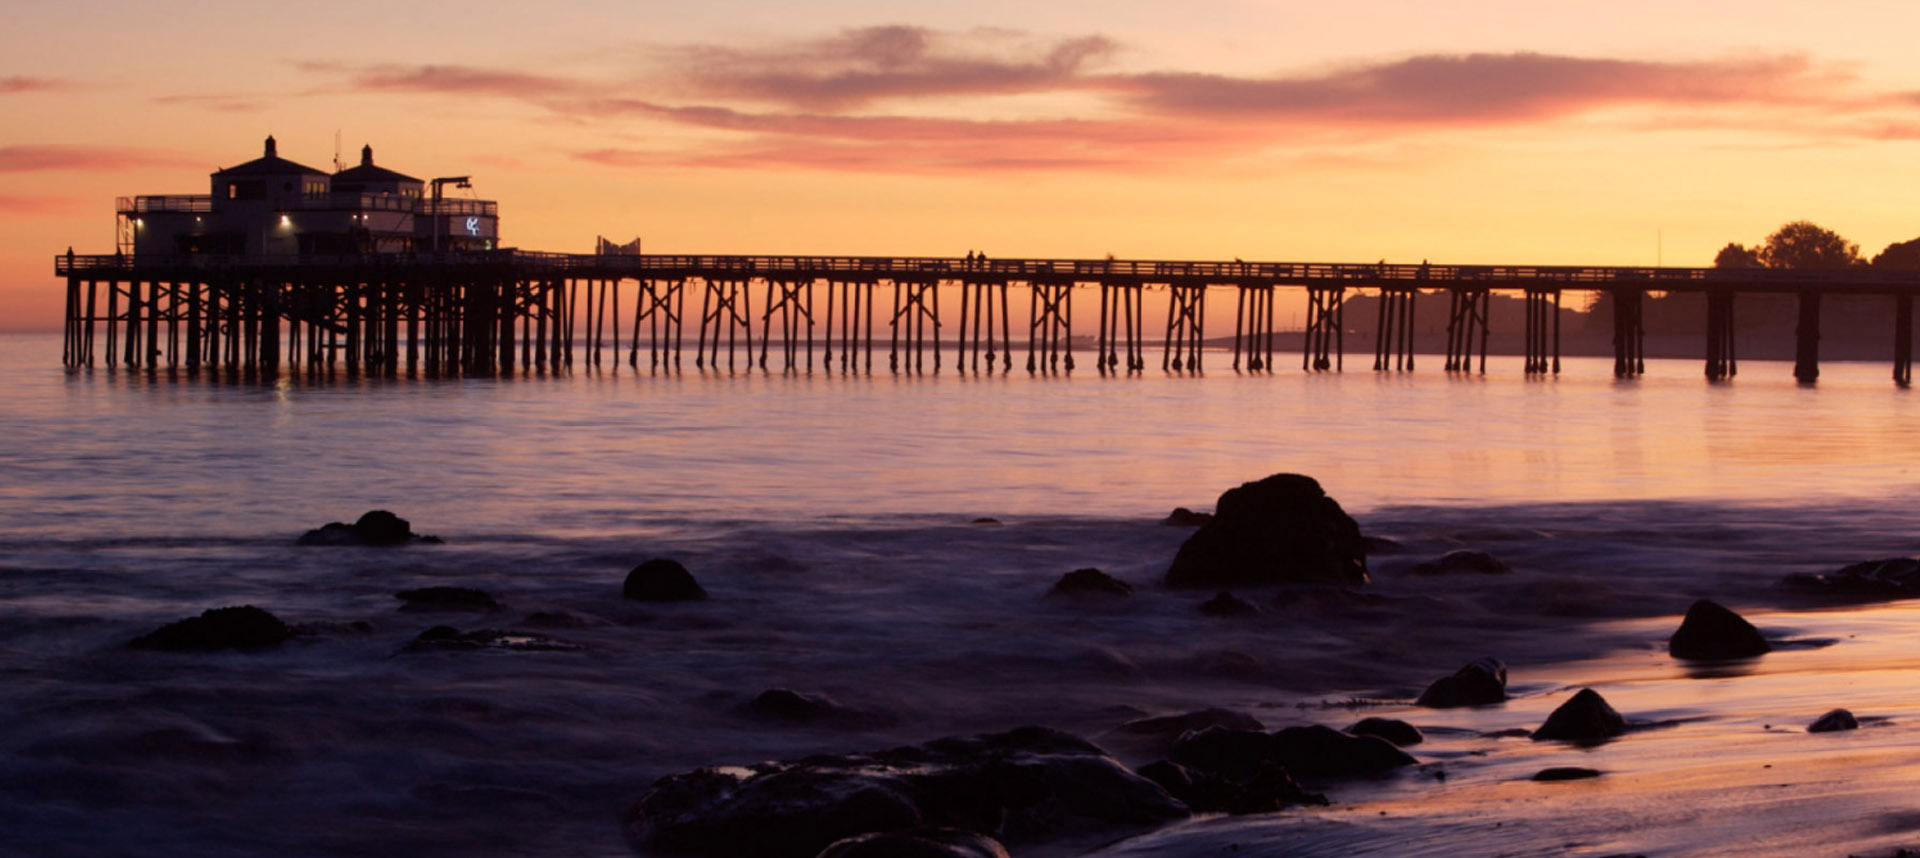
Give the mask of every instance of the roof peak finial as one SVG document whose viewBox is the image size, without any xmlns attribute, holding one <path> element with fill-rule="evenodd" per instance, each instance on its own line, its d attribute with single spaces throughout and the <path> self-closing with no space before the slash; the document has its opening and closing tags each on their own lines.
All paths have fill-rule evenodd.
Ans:
<svg viewBox="0 0 1920 858">
<path fill-rule="evenodd" d="M 273 136 L 269 135 L 265 140 L 264 149 L 264 156 L 270 158 L 277 157 L 277 145 Z"/>
<path fill-rule="evenodd" d="M 361 157 L 361 166 L 373 166 L 373 156 L 370 143 L 363 146 Z"/>
</svg>

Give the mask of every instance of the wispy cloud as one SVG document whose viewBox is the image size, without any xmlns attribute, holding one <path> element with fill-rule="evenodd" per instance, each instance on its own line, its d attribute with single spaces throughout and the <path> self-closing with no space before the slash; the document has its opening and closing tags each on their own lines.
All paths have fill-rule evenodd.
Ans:
<svg viewBox="0 0 1920 858">
<path fill-rule="evenodd" d="M 597 148 L 576 155 L 599 164 L 674 164 L 725 167 L 779 164 L 841 170 L 1116 170 L 1192 164 L 1195 160 L 1465 129 L 1523 128 L 1614 112 L 1660 113 L 1665 127 L 1694 127 L 1782 136 L 1868 139 L 1904 135 L 1920 102 L 1914 91 L 1872 92 L 1844 70 L 1796 54 L 1665 61 L 1553 55 L 1531 52 L 1427 55 L 1267 76 L 1237 76 L 1200 71 L 1115 69 L 1125 48 L 1100 35 L 1048 39 L 1006 30 L 942 31 L 895 25 L 849 30 L 815 40 L 745 46 L 700 45 L 664 47 L 651 54 L 657 65 L 624 77 L 595 78 L 461 65 L 367 66 L 309 63 L 301 67 L 356 92 L 486 97 L 523 102 L 577 123 L 661 122 L 701 130 L 700 143 L 680 149 Z"/>
<path fill-rule="evenodd" d="M 792 44 L 749 48 L 708 45 L 669 50 L 668 80 L 686 92 L 709 97 L 740 98 L 810 109 L 847 109 L 863 107 L 880 100 L 955 95 L 1003 95 L 1077 88 L 1087 82 L 1087 72 L 1112 56 L 1118 47 L 1102 35 L 1039 41 L 1011 31 L 982 29 L 956 35 L 909 25 L 850 29 L 828 38 Z"/>
<path fill-rule="evenodd" d="M 69 84 L 63 80 L 47 78 L 20 76 L 0 76 L 0 95 L 61 90 L 69 88 Z"/>
<path fill-rule="evenodd" d="M 185 166 L 194 162 L 180 157 L 138 148 L 51 144 L 0 146 L 0 173 L 67 170 L 112 171 L 158 166 Z"/>
</svg>

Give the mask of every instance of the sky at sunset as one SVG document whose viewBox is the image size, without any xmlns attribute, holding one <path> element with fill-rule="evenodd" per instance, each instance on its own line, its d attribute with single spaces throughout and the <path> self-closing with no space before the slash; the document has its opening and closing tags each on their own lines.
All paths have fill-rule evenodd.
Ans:
<svg viewBox="0 0 1920 858">
<path fill-rule="evenodd" d="M 208 173 L 257 157 L 270 133 L 285 158 L 326 170 L 372 144 L 378 164 L 421 178 L 471 174 L 476 196 L 500 201 L 503 244 L 537 250 L 590 252 L 597 234 L 663 253 L 900 254 L 1312 261 L 1705 265 L 1727 241 L 1754 243 L 1785 221 L 1808 218 L 1859 243 L 1865 255 L 1920 235 L 1920 10 L 1910 1 L 1755 2 L 1611 0 L 1303 3 L 1274 0 L 911 2 L 907 0 L 524 2 L 145 3 L 71 0 L 6 3 L 0 17 L 0 329 L 57 329 L 63 290 L 51 269 L 57 252 L 112 252 L 115 196 L 208 193 Z"/>
</svg>

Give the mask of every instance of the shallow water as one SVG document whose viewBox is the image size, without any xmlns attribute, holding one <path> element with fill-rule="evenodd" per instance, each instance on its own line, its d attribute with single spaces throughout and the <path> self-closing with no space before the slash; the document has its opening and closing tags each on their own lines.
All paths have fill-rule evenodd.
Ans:
<svg viewBox="0 0 1920 858">
<path fill-rule="evenodd" d="M 1333 810 L 1189 824 L 1110 847 L 1110 855 L 1188 855 L 1228 834 L 1251 849 L 1300 837 L 1303 823 L 1329 854 L 1452 854 L 1497 822 L 1512 854 L 1716 854 L 1695 831 L 1760 832 L 1753 854 L 1826 854 L 1896 842 L 1907 828 L 1895 786 L 1911 773 L 1910 608 L 1804 611 L 1771 588 L 1780 575 L 1919 551 L 1910 507 L 1920 453 L 1905 437 L 1913 400 L 1876 365 L 1829 365 L 1818 387 L 1794 386 L 1785 365 L 1747 362 L 1735 384 L 1708 385 L 1694 363 L 1657 363 L 1645 379 L 1614 382 L 1602 361 L 1573 360 L 1559 379 L 1522 379 L 1517 358 L 1480 378 L 1439 372 L 1038 378 L 591 374 L 499 381 L 286 383 L 266 388 L 139 374 L 61 372 L 56 339 L 0 338 L 0 669 L 0 852 L 30 855 L 628 855 L 616 817 L 656 777 L 696 766 L 849 751 L 1037 722 L 1098 737 L 1133 764 L 1149 754 L 1105 732 L 1132 717 L 1220 705 L 1254 712 L 1274 726 L 1392 714 L 1425 726 L 1475 731 L 1534 726 L 1574 685 L 1594 684 L 1631 718 L 1684 722 L 1584 752 L 1439 730 L 1416 773 L 1332 790 Z M 1370 602 L 1279 605 L 1246 622 L 1199 616 L 1200 597 L 1153 586 L 1187 532 L 1157 523 L 1175 505 L 1203 508 L 1236 483 L 1284 470 L 1311 474 L 1399 553 L 1376 556 Z M 1836 643 L 1772 654 L 1745 675 L 1701 680 L 1677 669 L 1659 649 L 1678 614 L 1700 595 L 1750 609 L 1777 635 Z M 124 641 L 171 620 L 238 602 L 257 604 L 315 631 L 271 652 L 185 655 L 126 651 Z M 1426 681 L 1485 653 L 1509 660 L 1520 699 L 1490 711 L 1352 711 L 1343 700 L 1411 698 Z M 301 530 L 384 506 L 449 541 L 395 550 L 293 548 Z M 531 630 L 581 646 L 577 652 L 409 652 L 415 634 L 440 624 Z M 715 597 L 702 604 L 644 606 L 617 598 L 625 570 L 652 555 L 681 558 Z M 734 710 L 773 686 L 827 695 L 872 717 L 842 726 L 769 725 Z M 393 592 L 435 583 L 486 588 L 506 607 L 478 614 L 402 612 Z M 1459 546 L 1494 551 L 1516 572 L 1483 580 L 1404 578 L 1404 568 Z M 1090 565 L 1136 585 L 1134 598 L 1106 607 L 1040 598 L 1060 574 Z M 1838 704 L 1889 720 L 1838 740 L 1789 733 Z M 1597 782 L 1536 785 L 1521 779 L 1570 753 L 1610 772 Z M 1864 807 L 1860 821 L 1782 824 L 1773 794 L 1792 807 Z M 1784 791 L 1752 764 L 1777 757 L 1798 766 Z"/>
</svg>

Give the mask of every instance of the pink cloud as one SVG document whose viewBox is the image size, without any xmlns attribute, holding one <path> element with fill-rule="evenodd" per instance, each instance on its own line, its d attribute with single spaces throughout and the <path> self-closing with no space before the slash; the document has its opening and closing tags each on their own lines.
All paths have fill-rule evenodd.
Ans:
<svg viewBox="0 0 1920 858">
<path fill-rule="evenodd" d="M 895 26 L 847 30 L 823 39 L 754 46 L 685 46 L 660 50 L 665 62 L 652 78 L 597 79 L 458 65 L 347 67 L 327 62 L 301 65 L 357 91 L 498 98 L 532 105 L 562 120 L 589 125 L 641 120 L 698 128 L 721 135 L 680 153 L 593 149 L 575 156 L 590 162 L 738 166 L 777 164 L 847 170 L 1130 169 L 1293 147 L 1328 146 L 1389 134 L 1538 124 L 1627 107 L 1661 115 L 1661 127 L 1715 128 L 1798 137 L 1882 137 L 1906 134 L 1904 113 L 1916 99 L 1915 92 L 1864 93 L 1854 77 L 1797 55 L 1666 62 L 1548 55 L 1528 52 L 1421 56 L 1308 73 L 1245 77 L 1190 71 L 1122 72 L 1102 70 L 1121 48 L 1102 36 L 1046 40 L 995 29 L 954 32 Z M 1063 105 L 1053 116 L 1016 121 L 955 107 L 953 97 L 981 98 L 1044 95 Z"/>
<path fill-rule="evenodd" d="M 1083 81 L 1086 69 L 1113 54 L 1117 46 L 1103 36 L 1085 36 L 1035 44 L 1005 31 L 980 31 L 955 35 L 910 26 L 884 26 L 848 30 L 829 38 L 796 44 L 757 48 L 704 46 L 675 50 L 668 80 L 697 95 L 742 98 L 812 108 L 847 109 L 882 99 L 951 95 L 997 95 L 1073 88 Z"/>
<path fill-rule="evenodd" d="M 1845 78 L 1818 70 L 1802 57 L 1781 57 L 1677 63 L 1581 58 L 1528 53 L 1424 56 L 1310 76 L 1246 78 L 1186 73 L 1162 73 L 1106 78 L 1106 82 L 1144 111 L 1225 118 L 1306 119 L 1338 122 L 1452 125 L 1533 121 L 1618 105 L 1723 105 L 1778 104 L 1831 98 Z"/>
<path fill-rule="evenodd" d="M 183 158 L 132 147 L 116 147 L 50 144 L 0 146 L 0 173 L 64 170 L 113 171 L 156 166 L 186 166 L 193 163 Z"/>
<path fill-rule="evenodd" d="M 0 77 L 0 95 L 59 90 L 67 88 L 66 82 L 54 79 L 19 76 Z"/>
</svg>

